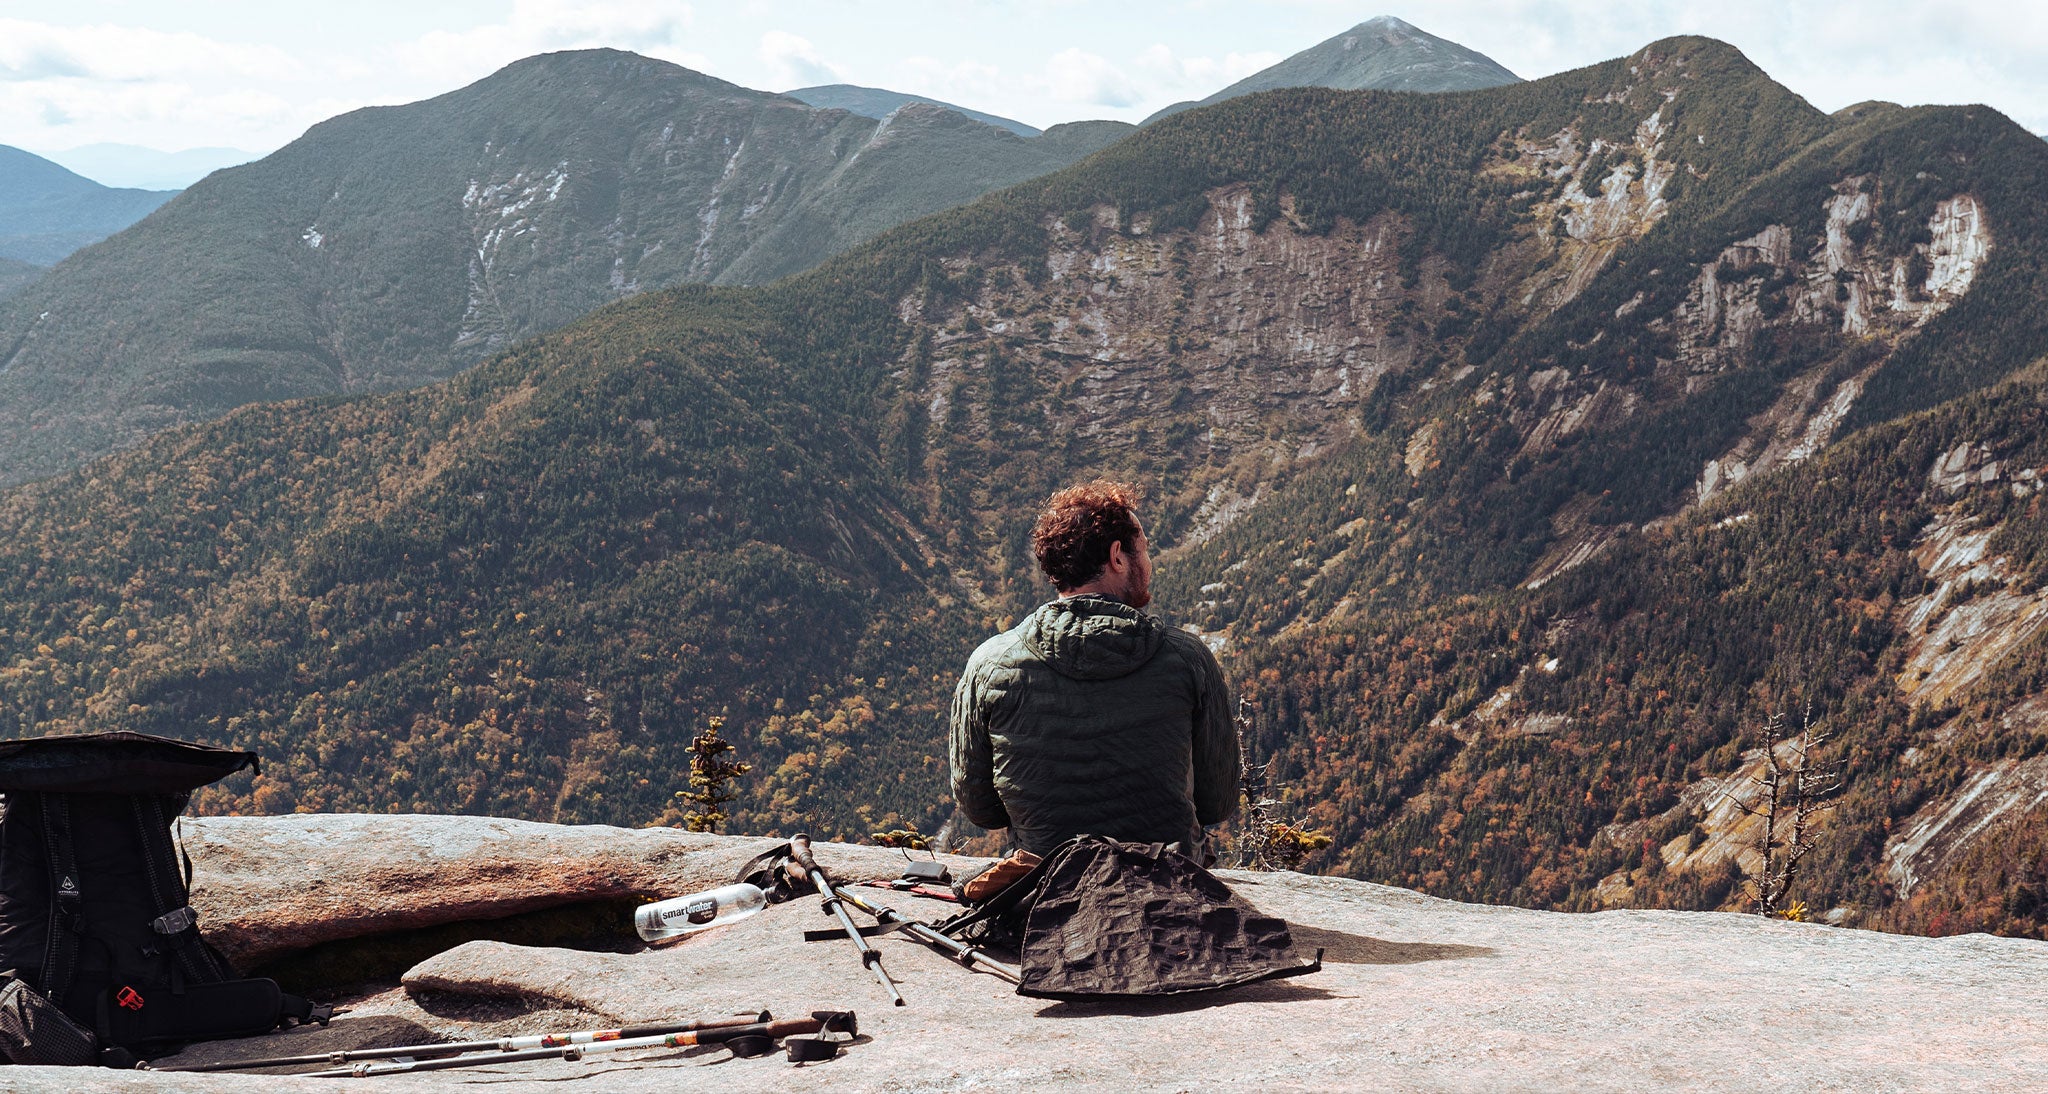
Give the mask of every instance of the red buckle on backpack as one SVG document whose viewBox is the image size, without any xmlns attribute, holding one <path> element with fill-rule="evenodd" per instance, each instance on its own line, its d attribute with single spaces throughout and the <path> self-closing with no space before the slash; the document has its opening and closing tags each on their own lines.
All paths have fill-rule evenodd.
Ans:
<svg viewBox="0 0 2048 1094">
<path fill-rule="evenodd" d="M 123 1008 L 139 1011 L 146 1005 L 143 997 L 130 986 L 123 986 L 116 996 L 116 1002 Z"/>
</svg>

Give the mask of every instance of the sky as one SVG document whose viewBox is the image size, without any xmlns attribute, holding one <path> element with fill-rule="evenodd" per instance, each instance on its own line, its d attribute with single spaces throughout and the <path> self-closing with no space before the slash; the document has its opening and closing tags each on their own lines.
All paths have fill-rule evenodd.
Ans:
<svg viewBox="0 0 2048 1094">
<path fill-rule="evenodd" d="M 43 153 L 110 141 L 166 150 L 220 146 L 267 154 L 320 120 L 357 107 L 414 101 L 464 86 L 521 56 L 597 45 L 630 49 L 765 91 L 844 81 L 933 97 L 1041 126 L 1088 118 L 1141 119 L 1165 104 L 1200 97 L 1376 15 L 1389 14 L 1487 55 L 1528 79 L 1624 55 L 1664 36 L 1701 33 L 1735 44 L 1768 73 L 1825 111 L 1876 98 L 1905 103 L 1988 103 L 2035 132 L 2048 132 L 2048 5 L 2031 0 L 1633 0 L 1437 0 L 1235 2 L 1231 0 L 959 0 L 881 3 L 870 0 L 347 0 L 327 5 L 244 0 L 0 0 L 0 142 Z"/>
</svg>

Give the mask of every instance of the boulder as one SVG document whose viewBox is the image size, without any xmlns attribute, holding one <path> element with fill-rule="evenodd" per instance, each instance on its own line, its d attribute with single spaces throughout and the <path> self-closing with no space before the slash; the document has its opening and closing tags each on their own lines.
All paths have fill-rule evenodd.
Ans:
<svg viewBox="0 0 2048 1094">
<path fill-rule="evenodd" d="M 666 828 L 629 829 L 606 826 L 563 826 L 488 817 L 421 815 L 304 814 L 270 817 L 208 817 L 182 821 L 186 848 L 193 859 L 193 902 L 206 937 L 240 968 L 257 968 L 325 943 L 421 930 L 448 924 L 478 923 L 569 905 L 636 901 L 692 892 L 729 881 L 740 863 L 780 840 L 727 838 Z M 869 856 L 889 875 L 887 849 L 869 848 Z"/>
</svg>

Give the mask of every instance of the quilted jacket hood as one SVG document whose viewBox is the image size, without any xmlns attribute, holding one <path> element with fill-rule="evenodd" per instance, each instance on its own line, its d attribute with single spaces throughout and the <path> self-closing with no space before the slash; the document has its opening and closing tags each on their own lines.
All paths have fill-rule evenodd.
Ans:
<svg viewBox="0 0 2048 1094">
<path fill-rule="evenodd" d="M 1156 655 L 1165 639 L 1160 623 L 1140 611 L 1109 597 L 1085 595 L 1057 600 L 1038 607 L 1022 629 L 1022 640 L 1034 654 L 1062 675 L 1081 680 L 1117 679 L 1137 671 Z"/>
</svg>

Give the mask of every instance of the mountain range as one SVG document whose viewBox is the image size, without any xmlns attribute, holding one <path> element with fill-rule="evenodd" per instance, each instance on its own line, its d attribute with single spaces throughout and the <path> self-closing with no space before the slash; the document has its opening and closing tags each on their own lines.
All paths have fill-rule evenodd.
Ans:
<svg viewBox="0 0 2048 1094">
<path fill-rule="evenodd" d="M 1590 68 L 1458 95 L 1292 88 L 1245 96 L 1159 122 L 1055 173 L 885 232 L 810 270 L 755 289 L 696 284 L 641 294 L 508 349 L 446 383 L 396 394 L 252 405 L 0 498 L 0 702 L 12 732 L 118 728 L 212 737 L 261 751 L 268 773 L 203 792 L 202 810 L 435 810 L 636 823 L 675 820 L 690 736 L 717 714 L 754 768 L 731 810 L 736 830 L 857 834 L 907 823 L 954 832 L 940 729 L 957 666 L 978 641 L 1046 595 L 1021 547 L 1034 508 L 1055 485 L 1105 473 L 1145 484 L 1162 612 L 1222 650 L 1282 810 L 1339 838 L 1315 865 L 1458 898 L 1554 907 L 1740 907 L 1755 852 L 1752 778 L 1801 716 L 1828 731 L 1847 785 L 1813 830 L 1797 895 L 1833 922 L 1925 931 L 2043 932 L 2048 659 L 2045 388 L 2048 146 L 1988 108 L 1865 105 L 1823 115 L 1718 41 L 1677 37 Z M 304 165 L 311 205 L 276 217 L 317 264 L 330 204 L 373 180 L 312 171 L 375 113 L 331 122 L 265 171 Z M 548 82 L 567 65 L 623 69 L 871 141 L 874 123 L 712 85 L 612 53 L 518 65 L 501 76 Z M 511 234 L 549 200 L 587 202 L 580 169 L 475 194 Z M 514 143 L 509 119 L 440 144 L 467 158 Z M 139 233 L 206 196 L 197 186 Z"/>
<path fill-rule="evenodd" d="M 808 267 L 888 227 L 1070 164 L 1134 131 L 1124 122 L 1072 122 L 1040 133 L 1016 122 L 894 92 L 837 85 L 771 96 L 628 53 L 593 51 L 530 58 L 470 87 L 418 104 L 360 111 L 324 123 L 272 157 L 207 178 L 151 222 L 68 265 L 34 287 L 0 276 L 0 341 L 0 485 L 51 474 L 180 422 L 209 418 L 251 401 L 402 388 L 441 379 L 524 337 L 562 324 L 607 301 L 682 282 L 762 283 Z M 1477 60 L 1405 25 L 1378 19 L 1262 73 L 1240 87 L 1306 82 L 1343 86 L 1460 87 Z"/>
<path fill-rule="evenodd" d="M 105 187 L 43 158 L 16 148 L 0 145 L 0 258 L 42 266 L 52 265 L 82 247 L 98 241 L 133 224 L 173 196 L 173 192 Z M 0 272 L 0 293 L 5 293 L 6 275 Z"/>
</svg>

